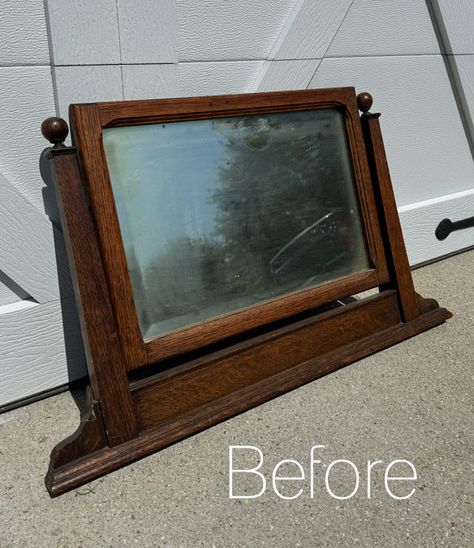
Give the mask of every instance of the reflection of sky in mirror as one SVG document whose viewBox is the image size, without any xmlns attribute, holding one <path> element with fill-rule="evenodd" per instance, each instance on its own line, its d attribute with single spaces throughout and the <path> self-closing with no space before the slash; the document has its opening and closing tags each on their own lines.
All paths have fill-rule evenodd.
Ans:
<svg viewBox="0 0 474 548">
<path fill-rule="evenodd" d="M 147 338 L 291 292 L 367 268 L 367 262 L 354 189 L 342 114 L 334 108 L 308 111 L 278 113 L 111 128 L 103 130 L 103 142 L 142 333 Z"/>
<path fill-rule="evenodd" d="M 317 111 L 290 113 L 277 113 L 269 115 L 175 122 L 103 129 L 103 142 L 110 174 L 124 243 L 130 265 L 138 262 L 141 271 L 157 259 L 168 243 L 183 237 L 194 238 L 205 237 L 220 238 L 214 231 L 217 209 L 213 199 L 214 193 L 222 184 L 220 171 L 236 152 L 227 147 L 229 140 L 243 142 L 242 124 L 247 120 L 272 124 L 269 134 L 271 141 L 280 141 L 294 147 L 295 136 L 302 138 L 323 135 L 335 124 L 340 127 L 339 136 L 344 139 L 342 116 L 336 111 L 329 108 Z M 351 179 L 349 164 L 346 157 L 342 163 L 347 172 L 346 176 Z M 345 147 L 341 141 L 341 153 Z"/>
<path fill-rule="evenodd" d="M 212 202 L 212 193 L 219 183 L 218 167 L 223 161 L 227 139 L 213 128 L 211 120 L 198 121 L 104 129 L 103 140 L 124 241 L 134 243 L 136 258 L 145 262 L 157 256 L 166 242 L 182 236 L 196 237 L 209 235 L 214 226 L 215 206 Z"/>
</svg>

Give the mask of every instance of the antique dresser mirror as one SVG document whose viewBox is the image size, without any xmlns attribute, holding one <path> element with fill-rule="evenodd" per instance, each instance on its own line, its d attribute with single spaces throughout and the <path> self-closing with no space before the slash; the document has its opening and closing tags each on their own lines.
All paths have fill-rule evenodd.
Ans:
<svg viewBox="0 0 474 548">
<path fill-rule="evenodd" d="M 373 101 L 367 92 L 356 97 L 353 87 L 321 90 L 73 105 L 69 109 L 73 147 L 63 145 L 69 129 L 63 120 L 51 117 L 42 124 L 43 135 L 54 145 L 48 151 L 81 320 L 90 377 L 88 411 L 77 432 L 54 448 L 46 484 L 54 496 L 318 377 L 445 321 L 451 315 L 434 301 L 423 299 L 414 291 L 389 176 L 377 114 L 368 112 Z M 358 300 L 350 297 L 373 288 L 379 292 Z"/>
</svg>

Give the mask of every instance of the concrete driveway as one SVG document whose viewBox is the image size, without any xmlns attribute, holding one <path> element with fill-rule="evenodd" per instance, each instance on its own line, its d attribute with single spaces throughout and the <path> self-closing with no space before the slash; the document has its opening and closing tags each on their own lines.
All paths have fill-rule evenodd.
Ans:
<svg viewBox="0 0 474 548">
<path fill-rule="evenodd" d="M 437 299 L 455 315 L 446 324 L 316 381 L 191 438 L 51 501 L 42 483 L 52 446 L 76 429 L 80 414 L 70 392 L 0 415 L 0 546 L 135 546 L 282 546 L 473 546 L 474 368 L 474 255 L 471 251 L 413 272 L 418 292 Z M 229 499 L 228 454 L 230 445 L 250 445 L 260 448 L 265 459 L 261 470 L 267 478 L 267 490 L 255 499 Z M 349 459 L 360 472 L 360 487 L 352 499 L 338 500 L 325 489 L 324 472 L 335 459 Z M 298 483 L 303 493 L 293 500 L 281 500 L 272 488 L 271 475 L 273 467 L 283 459 L 297 460 L 305 470 L 306 480 Z M 415 487 L 412 497 L 400 501 L 389 496 L 384 485 L 384 466 L 395 459 L 406 459 L 416 467 L 417 481 L 399 486 L 405 494 Z M 354 490 L 355 472 L 348 466 L 334 466 L 331 477 L 331 491 L 340 497 Z M 307 479 L 311 446 L 323 445 L 312 499 Z M 249 474 L 236 477 L 235 490 L 249 494 L 259 491 L 257 478 Z M 367 461 L 383 460 L 372 471 L 370 500 L 367 496 Z M 256 452 L 241 452 L 239 466 L 250 468 Z M 287 486 L 289 494 L 298 491 L 296 483 Z"/>
</svg>

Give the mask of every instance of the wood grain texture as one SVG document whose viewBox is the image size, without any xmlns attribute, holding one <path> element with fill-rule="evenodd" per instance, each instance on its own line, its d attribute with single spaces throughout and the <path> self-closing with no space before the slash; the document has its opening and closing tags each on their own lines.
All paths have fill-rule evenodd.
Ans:
<svg viewBox="0 0 474 548">
<path fill-rule="evenodd" d="M 52 46 L 53 64 L 60 65 L 114 64 L 120 62 L 120 51 L 116 0 L 58 0 L 47 0 L 47 11 L 49 19 L 50 35 Z"/>
<path fill-rule="evenodd" d="M 348 12 L 336 34 L 327 52 L 325 57 L 341 57 L 391 55 L 440 54 L 440 50 L 434 29 L 431 22 L 426 2 L 399 0 L 355 0 Z"/>
<path fill-rule="evenodd" d="M 396 288 L 399 300 L 403 321 L 408 322 L 414 320 L 420 313 L 420 306 L 418 297 L 415 293 L 402 233 L 397 211 L 395 198 L 392 187 L 390 175 L 385 153 L 379 121 L 379 114 L 363 113 L 361 121 L 376 199 L 377 206 L 380 212 L 382 234 L 387 243 L 386 252 L 391 280 L 388 287 Z"/>
<path fill-rule="evenodd" d="M 193 350 L 206 344 L 210 344 L 244 331 L 256 328 L 277 319 L 281 319 L 330 302 L 377 286 L 380 278 L 377 272 L 373 270 L 368 272 L 357 274 L 314 288 L 295 293 L 220 317 L 210 320 L 198 325 L 192 326 L 154 338 L 146 343 L 147 360 L 151 363 L 171 357 L 183 352 Z"/>
<path fill-rule="evenodd" d="M 474 178 L 474 165 L 444 63 L 440 56 L 424 56 L 330 59 L 323 59 L 309 87 L 319 87 L 339 85 L 354 85 L 358 91 L 369 90 L 374 96 L 374 110 L 383 113 L 381 120 L 385 146 L 398 206 L 402 206 L 451 193 L 471 189 Z"/>
<path fill-rule="evenodd" d="M 23 300 L 10 313 L 7 307 L 0 307 L 0 406 L 16 401 L 36 393 L 56 387 L 86 375 L 86 365 L 82 347 L 80 327 L 74 312 L 73 298 L 71 297 L 62 303 L 58 300 L 39 305 Z M 68 333 L 67 343 L 64 337 L 65 329 Z"/>
<path fill-rule="evenodd" d="M 321 108 L 332 107 L 343 109 L 350 103 L 351 116 L 354 120 L 353 125 L 360 125 L 353 86 L 344 88 L 330 88 L 315 90 L 299 90 L 290 92 L 286 91 L 256 94 L 250 93 L 215 96 L 199 96 L 171 99 L 113 102 L 105 102 L 96 105 L 99 113 L 101 127 L 150 123 L 157 121 L 206 118 L 263 112 L 276 112 L 292 110 L 303 110 L 317 107 Z M 87 106 L 73 105 L 73 110 L 90 107 Z"/>
<path fill-rule="evenodd" d="M 455 233 L 443 243 L 435 239 L 432 231 L 441 215 L 470 215 L 470 199 L 452 198 L 447 193 L 469 188 L 473 175 L 455 110 L 451 108 L 451 91 L 449 86 L 439 85 L 440 70 L 412 70 L 411 61 L 400 59 L 397 69 L 370 68 L 372 81 L 360 84 L 360 89 L 374 89 L 379 107 L 384 111 L 383 125 L 403 223 L 411 263 L 415 264 L 471 244 L 471 230 Z M 0 145 L 6 152 L 0 158 L 0 170 L 7 175 L 9 180 L 39 211 L 44 210 L 36 157 L 45 144 L 36 129 L 41 119 L 55 112 L 49 67 L 7 68 L 0 76 L 0 96 L 6 108 L 0 109 Z M 48 55 L 42 2 L 5 0 L 0 5 L 4 32 L 1 36 L 0 64 L 48 63 Z M 238 92 L 251 89 L 259 67 L 231 63 L 223 69 L 215 66 L 223 63 L 199 64 L 198 70 L 183 69 L 183 94 Z M 104 66 L 71 74 L 59 95 L 63 115 L 67 115 L 67 102 L 121 99 L 117 67 Z M 125 99 L 182 95 L 177 86 L 178 68 L 175 64 L 166 74 L 160 66 L 141 66 L 133 68 L 124 66 Z M 471 52 L 472 24 L 469 15 L 473 8 L 470 0 L 440 0 L 450 11 L 456 44 L 461 44 L 459 52 Z M 305 68 L 312 60 L 296 61 L 287 60 L 287 75 L 273 67 L 267 75 L 274 82 L 282 82 L 280 89 L 298 88 Z M 99 41 L 104 49 L 116 55 L 116 46 L 110 47 L 109 29 L 118 15 L 109 8 L 106 24 L 93 22 L 82 35 L 91 37 L 91 48 Z M 18 232 L 15 265 L 25 259 L 22 250 L 34 245 L 42 231 L 40 222 Z M 212 8 L 218 12 L 206 35 L 193 37 L 188 43 L 190 53 L 197 40 L 201 51 L 218 51 L 211 43 L 223 9 L 216 2 Z M 293 34 L 295 46 L 305 48 L 319 40 L 322 35 L 314 32 L 315 24 L 309 19 L 302 22 L 302 32 Z M 20 269 L 29 275 L 51 259 L 40 242 L 38 252 Z M 249 32 L 248 43 L 243 45 L 251 59 L 262 53 L 260 38 Z M 272 30 L 265 28 L 267 48 L 284 29 L 271 22 Z M 74 19 L 75 8 L 82 9 L 79 2 L 58 0 L 69 8 L 63 10 L 64 16 Z M 111 2 L 90 2 L 90 15 L 95 17 Z M 154 36 L 148 50 L 139 49 L 144 56 L 162 55 L 151 44 L 160 42 L 160 36 Z M 68 49 L 70 37 L 65 31 L 57 44 L 58 60 L 62 49 Z M 141 35 L 131 33 L 131 48 L 146 47 Z M 272 3 L 267 1 L 255 26 L 266 26 L 264 13 L 272 9 Z M 0 234 L 0 246 L 14 243 L 9 230 Z M 137 21 L 130 15 L 130 28 L 151 28 L 146 21 Z M 422 205 L 431 198 L 444 195 L 439 204 Z M 389 19 L 386 23 L 388 36 L 394 36 L 394 27 Z M 344 81 L 345 67 L 334 81 L 333 86 Z M 123 21 L 123 36 L 128 33 L 126 16 Z M 51 379 L 59 378 L 57 370 L 51 369 Z M 358 28 L 352 28 L 352 32 L 360 43 Z M 236 42 L 229 36 L 229 53 Z M 407 38 L 408 43 L 417 39 L 416 33 Z M 396 51 L 404 48 L 403 43 L 394 44 Z M 442 101 L 433 92 L 441 88 Z M 358 74 L 345 83 L 355 84 Z M 470 77 L 471 66 L 466 65 L 466 76 Z M 52 296 L 40 297 L 40 301 L 47 302 Z M 238 22 L 241 16 L 236 12 L 233 21 Z M 420 123 L 417 130 L 412 122 L 418 119 Z M 377 17 L 374 26 L 382 31 Z M 65 363 L 62 378 L 68 377 Z M 260 89 L 277 89 L 275 84 Z M 102 51 L 92 51 L 91 55 L 102 55 Z M 220 43 L 227 48 L 224 34 Z M 282 11 L 280 25 L 286 21 Z M 43 276 L 47 288 L 50 278 Z M 410 5 L 404 9 L 421 9 Z M 22 210 L 18 210 L 18 220 L 22 217 Z M 331 3 L 337 11 L 337 1 Z M 410 89 L 410 100 L 405 99 Z M 378 47 L 384 47 L 382 38 Z M 418 193 L 420 180 L 423 186 Z M 390 58 L 385 63 L 395 63 Z"/>
<path fill-rule="evenodd" d="M 85 453 L 92 453 L 107 446 L 107 441 L 105 432 L 103 426 L 103 419 L 99 404 L 94 398 L 90 386 L 87 386 L 84 406 L 85 410 L 80 423 L 79 427 L 76 432 L 55 446 L 51 454 L 51 463 L 49 472 L 46 478 L 46 483 L 48 486 L 53 479 L 48 476 L 54 474 L 54 468 L 59 468 L 71 461 L 78 459 Z"/>
<path fill-rule="evenodd" d="M 57 496 L 75 487 L 176 442 L 308 382 L 318 378 L 350 363 L 417 334 L 445 321 L 450 315 L 443 309 L 436 309 L 425 314 L 409 324 L 399 324 L 318 358 L 300 364 L 253 385 L 237 391 L 226 397 L 220 398 L 171 420 L 163 421 L 159 426 L 143 432 L 139 437 L 117 446 L 96 451 L 48 473 L 50 481 L 49 488 L 51 496 Z"/>
<path fill-rule="evenodd" d="M 74 140 L 78 146 L 78 155 L 83 170 L 87 196 L 81 186 L 84 201 L 83 214 L 88 220 L 83 230 L 91 240 L 89 244 L 93 250 L 95 262 L 93 269 L 100 273 L 97 290 L 101 292 L 101 299 L 106 299 L 104 311 L 107 315 L 107 325 L 104 329 L 110 337 L 111 332 L 123 351 L 115 366 L 121 371 L 146 362 L 146 354 L 136 314 L 132 286 L 129 278 L 125 253 L 104 151 L 102 143 L 102 132 L 98 107 L 92 104 L 83 106 L 72 105 L 70 110 Z M 88 290 L 88 270 L 83 267 L 82 282 Z M 67 197 L 66 191 L 62 191 L 65 208 L 71 203 Z M 79 261 L 85 261 L 87 255 L 78 249 Z M 73 176 L 80 179 L 76 165 Z M 84 210 L 91 203 L 91 212 Z M 67 167 L 65 167 L 64 177 L 68 177 Z M 92 224 L 91 214 L 95 220 Z"/>
<path fill-rule="evenodd" d="M 424 299 L 415 293 L 405 253 L 377 115 L 365 114 L 360 121 L 353 87 L 334 89 L 74 105 L 70 108 L 74 141 L 79 149 L 55 147 L 49 153 L 55 169 L 59 209 L 70 256 L 94 397 L 88 414 L 77 433 L 54 449 L 46 483 L 53 496 L 244 410 L 448 319 L 451 313 L 439 307 L 434 299 Z M 358 196 L 368 252 L 373 269 L 229 314 L 143 343 L 139 329 L 101 136 L 103 127 L 108 127 L 271 112 L 281 112 L 332 107 L 343 113 L 356 191 Z M 314 308 L 379 285 L 380 293 L 342 307 Z M 365 112 L 369 107 L 369 95 L 359 105 Z"/>
<path fill-rule="evenodd" d="M 314 60 L 270 61 L 266 61 L 261 68 L 252 87 L 252 91 L 270 91 L 287 90 L 306 89 L 308 85 L 315 73 L 321 61 L 319 58 Z"/>
<path fill-rule="evenodd" d="M 262 381 L 280 372 L 333 351 L 400 322 L 395 292 L 389 292 L 347 306 L 335 311 L 324 313 L 269 333 L 217 353 L 159 374 L 132 390 L 139 428 L 144 430 L 232 393 Z"/>
<path fill-rule="evenodd" d="M 346 105 L 347 109 L 345 118 L 348 147 L 351 153 L 353 175 L 358 194 L 359 206 L 365 233 L 368 257 L 378 274 L 378 285 L 381 286 L 387 282 L 389 275 L 387 267 L 386 248 L 388 243 L 382 236 L 380 220 L 374 193 L 373 183 L 367 159 L 367 152 L 360 121 L 357 102 L 354 88 L 348 96 Z M 357 111 L 357 118 L 353 115 Z"/>
<path fill-rule="evenodd" d="M 284 318 L 339 298 L 388 282 L 388 274 L 372 190 L 355 97 L 353 88 L 333 89 L 236 95 L 106 103 L 91 105 L 73 105 L 71 110 L 74 133 L 84 168 L 102 249 L 112 301 L 129 370 L 140 367 L 146 363 L 164 359 L 234 335 L 241 331 L 255 328 L 278 318 Z M 124 251 L 101 139 L 101 127 L 229 116 L 266 112 L 275 112 L 310 109 L 336 106 L 344 112 L 349 149 L 353 163 L 355 185 L 358 193 L 372 271 L 356 275 L 252 307 L 162 336 L 143 344 L 134 307 L 132 287 L 128 275 Z"/>
<path fill-rule="evenodd" d="M 75 149 L 53 148 L 51 152 L 51 161 L 54 167 L 52 171 L 57 193 L 59 210 L 71 265 L 71 273 L 74 284 L 87 359 L 89 373 L 95 397 L 100 399 L 107 437 L 109 445 L 115 445 L 133 437 L 136 433 L 135 419 L 132 410 L 125 372 L 126 366 L 109 297 L 108 289 L 97 240 L 77 162 Z"/>
<path fill-rule="evenodd" d="M 33 129 L 39 127 L 43 119 L 55 112 L 55 106 L 50 66 L 29 67 L 0 67 L 0 140 L 0 173 L 23 194 L 26 199 L 40 211 L 44 211 L 42 192 L 42 183 L 38 168 L 38 159 L 44 146 L 44 140 L 39 132 Z"/>
<path fill-rule="evenodd" d="M 223 2 L 219 0 L 208 0 L 204 2 L 197 2 L 193 0 L 176 0 L 178 57 L 180 61 L 231 60 L 260 59 L 266 58 L 293 4 L 293 0 L 240 0 L 236 2 Z"/>
<path fill-rule="evenodd" d="M 297 0 L 290 15 L 286 20 L 284 26 L 267 59 L 317 59 L 323 57 L 351 5 L 352 0 Z"/>
<path fill-rule="evenodd" d="M 474 245 L 474 228 L 453 232 L 446 240 L 440 241 L 435 237 L 435 230 L 440 221 L 446 217 L 453 221 L 460 220 L 472 216 L 474 209 L 474 189 L 444 196 L 398 208 L 406 243 L 409 260 L 412 266 L 419 264 L 437 257 L 441 257 L 448 254 Z"/>
<path fill-rule="evenodd" d="M 63 261 L 67 261 L 65 253 L 59 253 L 56 257 L 55 240 L 55 229 L 47 217 L 26 200 L 5 178 L 0 175 L 0 223 L 2 227 L 0 234 L 0 264 L 4 273 L 40 304 L 60 299 L 59 280 L 65 292 L 64 296 L 72 295 L 72 288 L 68 278 L 68 267 Z M 62 279 L 58 280 L 58 260 Z M 62 239 L 56 238 L 57 242 Z"/>
<path fill-rule="evenodd" d="M 172 0 L 121 0 L 117 0 L 121 55 L 121 62 L 125 64 L 136 63 L 173 63 L 177 61 L 176 42 L 176 3 Z"/>
<path fill-rule="evenodd" d="M 5 65 L 41 64 L 45 65 L 49 64 L 49 52 L 45 13 L 43 3 L 36 0 L 24 0 L 20 2 L 13 0 L 1 0 L 0 7 L 1 32 L 0 37 L 0 66 Z"/>
</svg>

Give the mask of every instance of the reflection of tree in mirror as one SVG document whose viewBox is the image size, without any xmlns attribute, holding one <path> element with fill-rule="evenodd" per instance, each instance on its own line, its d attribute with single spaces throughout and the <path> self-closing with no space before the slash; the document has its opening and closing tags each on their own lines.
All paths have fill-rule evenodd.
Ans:
<svg viewBox="0 0 474 548">
<path fill-rule="evenodd" d="M 218 208 L 215 233 L 224 241 L 228 267 L 234 274 L 242 291 L 268 288 L 277 281 L 270 261 L 287 243 L 295 242 L 286 249 L 287 265 L 284 281 L 303 280 L 325 272 L 327 264 L 332 270 L 339 266 L 332 261 L 339 256 L 343 259 L 341 252 L 346 247 L 337 230 L 332 230 L 332 237 L 328 238 L 329 222 L 353 222 L 350 212 L 354 207 L 354 201 L 347 189 L 347 173 L 344 168 L 342 124 L 337 124 L 337 111 L 327 111 L 327 115 L 308 123 L 308 113 L 293 113 L 285 124 L 269 122 L 273 134 L 270 147 L 254 150 L 241 140 L 228 140 L 227 157 L 220 170 L 221 185 L 215 190 L 213 198 Z M 339 213 L 324 223 L 316 224 L 334 209 Z M 314 230 L 306 232 L 313 225 Z"/>
<path fill-rule="evenodd" d="M 343 126 L 336 111 L 328 110 L 317 113 L 298 113 L 220 120 L 214 121 L 213 128 L 226 137 L 226 142 L 219 169 L 219 184 L 212 192 L 211 199 L 216 207 L 214 231 L 205 237 L 193 238 L 185 236 L 168 242 L 157 259 L 145 272 L 145 285 L 155 302 L 149 303 L 152 310 L 162 319 L 186 314 L 244 297 L 251 297 L 248 304 L 272 297 L 308 284 L 315 284 L 352 271 L 351 257 L 360 254 L 356 249 L 356 242 L 361 239 L 355 212 L 355 201 L 344 151 L 345 143 Z"/>
<path fill-rule="evenodd" d="M 165 248 L 160 254 L 156 262 L 148 267 L 145 272 L 145 278 L 149 293 L 155 300 L 152 304 L 152 311 L 161 311 L 162 317 L 168 317 L 196 311 L 210 304 L 210 299 L 214 299 L 223 293 L 224 266 L 222 262 L 222 246 L 205 238 L 190 238 L 185 236 L 168 242 Z"/>
</svg>

